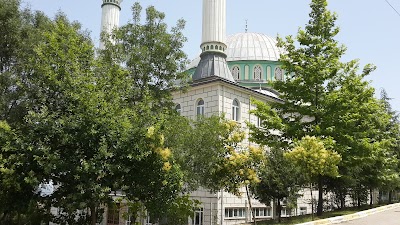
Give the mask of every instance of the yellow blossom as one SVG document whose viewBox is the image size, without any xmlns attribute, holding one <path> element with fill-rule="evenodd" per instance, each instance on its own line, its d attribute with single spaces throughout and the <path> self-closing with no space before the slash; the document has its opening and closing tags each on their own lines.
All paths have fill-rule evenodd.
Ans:
<svg viewBox="0 0 400 225">
<path fill-rule="evenodd" d="M 147 129 L 146 137 L 149 138 L 153 137 L 155 132 L 155 128 L 152 126 Z"/>
<path fill-rule="evenodd" d="M 164 145 L 164 141 L 165 141 L 164 135 L 161 134 L 160 137 L 160 145 Z"/>
<path fill-rule="evenodd" d="M 164 148 L 166 149 L 162 149 L 157 153 L 159 153 L 163 160 L 167 160 L 171 155 L 171 152 L 169 148 Z"/>
<path fill-rule="evenodd" d="M 171 168 L 172 167 L 170 163 L 168 162 L 164 162 L 163 169 L 165 171 L 169 171 Z"/>
</svg>

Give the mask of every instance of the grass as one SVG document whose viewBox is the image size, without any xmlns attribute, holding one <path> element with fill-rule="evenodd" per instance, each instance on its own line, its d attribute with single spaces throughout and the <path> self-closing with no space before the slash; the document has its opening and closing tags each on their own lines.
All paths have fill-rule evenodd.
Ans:
<svg viewBox="0 0 400 225">
<path fill-rule="evenodd" d="M 281 218 L 281 223 L 278 223 L 278 220 L 273 220 L 257 221 L 257 225 L 273 225 L 271 224 L 280 225 L 290 225 L 309 222 L 313 220 L 312 219 L 311 215 L 306 215 L 302 216 L 297 216 L 286 218 Z M 368 204 L 368 206 L 363 206 L 359 208 L 358 207 L 350 208 L 346 208 L 342 210 L 331 211 L 329 212 L 324 212 L 322 216 L 318 217 L 315 214 L 314 219 L 315 220 L 324 219 L 332 217 L 341 216 L 355 213 L 361 211 L 381 206 L 383 205 L 373 205 L 371 208 Z"/>
</svg>

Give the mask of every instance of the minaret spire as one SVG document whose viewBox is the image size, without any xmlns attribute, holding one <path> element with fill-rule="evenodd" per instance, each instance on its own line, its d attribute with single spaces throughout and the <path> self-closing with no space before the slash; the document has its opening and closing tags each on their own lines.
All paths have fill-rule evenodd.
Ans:
<svg viewBox="0 0 400 225">
<path fill-rule="evenodd" d="M 119 26 L 119 20 L 121 7 L 120 4 L 121 4 L 123 0 L 102 0 L 102 6 L 101 4 L 102 9 L 101 30 L 102 33 L 105 32 L 109 34 L 111 33 L 111 31 Z M 100 48 L 102 49 L 104 48 L 104 44 L 101 40 L 100 43 Z"/>
<path fill-rule="evenodd" d="M 225 43 L 226 35 L 226 0 L 203 0 L 202 31 L 202 41 L 201 46 L 202 52 L 200 56 L 201 59 L 193 76 L 193 81 L 199 80 L 203 78 L 214 76 L 218 76 L 228 80 L 234 82 L 232 75 L 226 62 L 226 52 L 227 47 Z"/>
</svg>

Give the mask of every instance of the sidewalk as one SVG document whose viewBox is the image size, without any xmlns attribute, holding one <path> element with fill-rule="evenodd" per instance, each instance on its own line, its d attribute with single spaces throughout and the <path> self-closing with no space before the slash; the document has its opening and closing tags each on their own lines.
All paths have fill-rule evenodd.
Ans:
<svg viewBox="0 0 400 225">
<path fill-rule="evenodd" d="M 319 225 L 334 224 L 352 220 L 364 217 L 380 212 L 390 209 L 396 208 L 400 208 L 400 203 L 394 203 L 396 204 L 392 204 L 375 208 L 358 212 L 356 213 L 347 215 L 334 217 L 325 219 L 318 220 L 310 222 L 298 224 L 296 225 Z"/>
</svg>

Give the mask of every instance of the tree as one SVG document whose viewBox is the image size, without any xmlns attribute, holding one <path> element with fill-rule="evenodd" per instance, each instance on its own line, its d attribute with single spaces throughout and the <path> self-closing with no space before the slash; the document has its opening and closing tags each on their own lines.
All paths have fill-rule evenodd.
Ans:
<svg viewBox="0 0 400 225">
<path fill-rule="evenodd" d="M 0 199 L 3 204 L 0 208 L 0 223 L 8 224 L 17 223 L 37 223 L 46 212 L 38 206 L 37 201 L 38 195 L 36 191 L 39 182 L 34 171 L 38 171 L 38 166 L 34 161 L 31 153 L 35 151 L 29 143 L 24 141 L 25 117 L 28 112 L 28 108 L 35 104 L 28 97 L 31 93 L 28 87 L 28 79 L 32 71 L 28 62 L 33 53 L 35 47 L 42 36 L 42 32 L 49 28 L 50 20 L 40 12 L 33 12 L 28 9 L 20 9 L 20 1 L 15 0 L 7 1 L 0 1 L 0 24 L 2 28 L 0 32 L 0 119 L 8 128 L 1 131 L 7 130 L 9 140 L 0 144 L 0 158 L 2 158 L 2 171 L 0 171 L 1 187 Z"/>
<path fill-rule="evenodd" d="M 389 121 L 384 128 L 384 133 L 387 137 L 387 141 L 384 147 L 388 150 L 384 161 L 385 165 L 386 165 L 382 172 L 380 179 L 381 186 L 380 188 L 389 192 L 389 203 L 391 203 L 393 190 L 400 188 L 400 165 L 399 161 L 400 157 L 400 125 L 398 112 L 392 109 L 390 102 L 391 99 L 388 95 L 384 89 L 382 89 L 380 99 L 383 105 L 384 112 L 390 116 Z"/>
<path fill-rule="evenodd" d="M 341 160 L 340 155 L 334 151 L 329 150 L 325 149 L 323 142 L 315 137 L 306 136 L 296 143 L 293 150 L 284 154 L 285 158 L 293 162 L 302 172 L 305 176 L 310 185 L 311 198 L 312 208 L 312 214 L 314 214 L 313 199 L 312 192 L 313 188 L 312 184 L 320 181 L 322 176 L 336 177 L 339 176 L 338 165 Z"/>
<path fill-rule="evenodd" d="M 202 116 L 193 121 L 186 121 L 181 118 L 181 123 L 177 120 L 173 120 L 169 119 L 167 123 L 171 123 L 176 126 L 167 126 L 171 129 L 166 135 L 166 144 L 172 144 L 179 147 L 174 148 L 179 163 L 187 175 L 189 192 L 202 187 L 214 192 L 218 191 L 222 189 L 226 191 L 239 196 L 241 195 L 239 189 L 251 183 L 255 183 L 260 182 L 256 173 L 257 168 L 262 165 L 264 159 L 264 155 L 260 148 L 246 145 L 242 143 L 245 137 L 245 134 L 239 123 L 227 120 L 222 116 L 212 116 L 208 118 Z M 173 143 L 181 143 L 178 145 Z"/>
<path fill-rule="evenodd" d="M 278 46 L 284 49 L 285 53 L 281 55 L 280 61 L 286 74 L 284 80 L 273 82 L 273 88 L 279 92 L 282 102 L 270 102 L 268 107 L 258 106 L 256 112 L 263 110 L 269 110 L 274 119 L 268 121 L 259 129 L 252 129 L 252 136 L 258 139 L 259 143 L 265 142 L 270 146 L 278 146 L 288 150 L 293 142 L 307 136 L 313 136 L 323 139 L 334 139 L 334 149 L 343 157 L 338 169 L 342 176 L 338 179 L 348 179 L 356 181 L 361 175 L 364 165 L 375 150 L 375 143 L 383 141 L 380 130 L 387 119 L 386 115 L 378 116 L 381 107 L 379 103 L 374 97 L 374 89 L 363 79 L 372 72 L 375 67 L 371 65 L 366 65 L 361 74 L 358 74 L 358 64 L 356 60 L 345 63 L 340 61 L 346 50 L 344 46 L 339 44 L 335 37 L 339 33 L 339 28 L 335 26 L 337 15 L 327 10 L 327 0 L 312 0 L 310 5 L 311 9 L 309 22 L 304 29 L 299 30 L 295 40 L 291 35 L 284 40 L 278 37 Z M 317 214 L 321 216 L 323 207 L 323 190 L 327 183 L 321 175 L 318 181 L 319 196 L 318 201 Z"/>
<path fill-rule="evenodd" d="M 1 73 L 6 80 L 1 90 L 12 94 L 1 99 L 1 120 L 6 120 L 4 127 L 7 135 L 16 134 L 9 140 L 1 143 L 1 165 L 5 167 L 1 172 L 1 184 L 9 185 L 1 193 L 1 200 L 5 196 L 10 204 L 5 211 L 0 211 L 0 219 L 7 224 L 20 220 L 21 213 L 29 214 L 30 208 L 43 211 L 39 220 L 73 224 L 95 224 L 102 214 L 102 207 L 113 202 L 111 194 L 117 191 L 124 191 L 128 201 L 141 202 L 151 214 L 159 216 L 178 205 L 186 205 L 175 201 L 182 191 L 182 179 L 183 175 L 170 150 L 164 146 L 164 129 L 159 121 L 171 113 L 172 98 L 170 93 L 174 88 L 176 79 L 184 78 L 185 74 L 179 71 L 183 68 L 186 57 L 181 48 L 185 39 L 182 34 L 183 22 L 179 22 L 177 27 L 168 32 L 163 21 L 164 15 L 151 7 L 147 11 L 147 23 L 142 25 L 137 20 L 121 29 L 119 39 L 114 46 L 110 41 L 107 48 L 96 59 L 93 45 L 87 33 L 82 31 L 78 23 L 70 23 L 64 15 L 60 14 L 52 21 L 40 16 L 34 17 L 27 13 L 27 23 L 18 24 L 10 30 L 26 26 L 29 39 L 25 40 L 22 34 L 11 40 L 6 46 L 17 46 L 2 57 L 3 69 L 9 74 Z M 57 187 L 51 195 L 41 196 L 37 190 L 38 185 L 51 181 Z M 60 215 L 50 215 L 48 210 L 51 206 L 60 208 Z M 20 21 L 22 16 L 17 9 L 16 16 L 9 20 L 13 23 Z M 6 174 L 18 174 L 12 185 L 8 184 L 10 175 Z M 140 7 L 135 4 L 134 15 L 139 17 Z M 17 114 L 11 101 L 17 103 L 21 113 Z M 21 195 L 9 195 L 13 187 L 16 192 L 21 190 Z M 18 9 L 19 1 L 13 1 L 13 8 Z M 24 52 L 18 46 L 24 43 Z M 138 47 L 133 51 L 126 46 Z M 2 8 L 1 13 L 10 13 Z M 3 16 L 1 22 L 10 17 Z M 34 221 L 26 218 L 27 223 Z M 20 91 L 17 96 L 14 90 Z M 11 73 L 13 79 L 8 79 Z"/>
<path fill-rule="evenodd" d="M 298 197 L 299 197 L 298 192 L 300 189 L 303 182 L 302 174 L 298 167 L 289 160 L 285 159 L 283 149 L 277 148 L 271 148 L 266 155 L 266 162 L 258 170 L 260 181 L 261 182 L 253 184 L 251 189 L 256 198 L 261 202 L 268 205 L 276 201 L 278 207 L 274 207 L 275 211 L 273 214 L 278 216 L 279 223 L 281 219 L 281 202 L 285 199 L 287 200 L 289 209 L 290 204 L 295 204 Z M 290 200 L 295 199 L 294 202 Z"/>
</svg>

